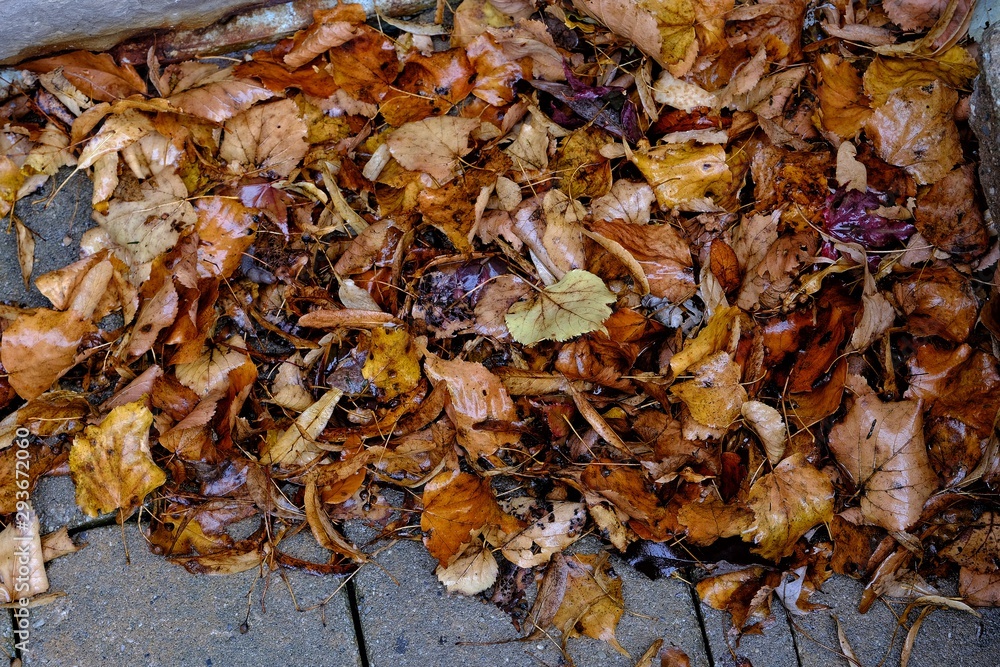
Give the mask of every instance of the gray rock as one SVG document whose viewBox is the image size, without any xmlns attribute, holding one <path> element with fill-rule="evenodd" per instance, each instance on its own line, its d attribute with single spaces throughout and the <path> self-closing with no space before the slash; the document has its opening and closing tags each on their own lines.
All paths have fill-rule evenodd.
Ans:
<svg viewBox="0 0 1000 667">
<path fill-rule="evenodd" d="M 278 6 L 274 9 L 256 13 L 253 22 L 260 25 L 273 25 L 270 38 L 277 38 L 301 28 L 311 22 L 313 10 L 335 6 L 338 0 L 307 0 L 291 3 L 286 0 L 115 0 L 5 0 L 0 5 L 0 64 L 10 64 L 31 57 L 60 50 L 73 49 L 106 50 L 128 37 L 158 29 L 191 30 L 210 25 L 240 10 L 265 6 Z M 404 0 L 379 0 L 377 4 L 383 13 L 396 15 L 415 12 L 427 6 L 427 2 Z M 375 0 L 358 0 L 370 14 L 374 14 Z"/>
<path fill-rule="evenodd" d="M 47 568 L 52 589 L 67 593 L 52 604 L 32 609 L 28 650 L 21 655 L 26 667 L 116 665 L 121 667 L 199 665 L 218 667 L 271 667 L 275 665 L 330 667 L 355 667 L 361 665 L 345 590 L 336 593 L 325 606 L 300 613 L 277 572 L 261 580 L 255 570 L 231 576 L 196 576 L 148 551 L 144 539 L 133 522 L 125 527 L 125 538 L 132 564 L 126 565 L 121 529 L 116 526 L 94 529 L 84 534 L 89 545 L 80 552 L 54 560 Z M 344 580 L 332 577 L 313 577 L 291 571 L 287 576 L 300 608 L 317 604 L 337 590 Z M 300 535 L 303 550 L 319 549 L 308 545 L 307 535 Z M 249 609 L 248 632 L 240 631 Z"/>
<path fill-rule="evenodd" d="M 987 204 L 996 220 L 1000 211 L 1000 28 L 994 20 L 989 26 L 983 29 L 979 56 L 980 74 L 976 78 L 974 91 L 970 101 L 971 109 L 970 125 L 979 139 L 980 164 L 979 173 Z M 989 22 L 986 16 L 992 3 L 980 1 L 977 11 L 979 25 L 984 26 Z M 993 19 L 998 11 L 993 7 Z"/>
</svg>

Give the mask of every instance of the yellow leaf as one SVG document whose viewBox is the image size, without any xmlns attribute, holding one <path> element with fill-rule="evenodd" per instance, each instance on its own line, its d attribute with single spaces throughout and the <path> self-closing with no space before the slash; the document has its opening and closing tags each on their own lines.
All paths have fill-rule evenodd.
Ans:
<svg viewBox="0 0 1000 667">
<path fill-rule="evenodd" d="M 800 537 L 815 526 L 833 520 L 833 485 L 829 478 L 806 461 L 803 454 L 797 453 L 784 460 L 774 468 L 773 472 L 758 479 L 750 489 L 747 503 L 754 512 L 755 520 L 743 533 L 744 541 L 753 541 L 757 546 L 752 550 L 768 559 L 777 560 L 788 554 Z"/>
<path fill-rule="evenodd" d="M 706 195 L 717 191 L 730 183 L 732 177 L 723 147 L 717 146 L 696 146 L 692 143 L 660 145 L 646 152 L 634 152 L 631 159 L 653 189 L 660 207 L 666 210 L 675 208 L 683 211 L 702 212 L 719 211 L 719 207 Z"/>
<path fill-rule="evenodd" d="M 418 354 L 408 333 L 403 329 L 393 329 L 377 328 L 372 331 L 372 338 L 369 356 L 362 369 L 362 376 L 372 384 L 379 399 L 388 401 L 411 391 L 419 384 L 421 377 Z"/>
<path fill-rule="evenodd" d="M 267 448 L 266 459 L 269 463 L 289 467 L 295 467 L 307 464 L 321 451 L 314 442 L 326 426 L 343 392 L 338 389 L 331 389 L 302 413 L 297 420 L 274 440 Z"/>
<path fill-rule="evenodd" d="M 602 280 L 593 274 L 582 270 L 572 270 L 556 283 L 531 295 L 529 299 L 515 303 L 508 311 L 505 320 L 512 337 L 521 344 L 532 345 L 543 340 L 565 341 L 583 334 L 602 329 L 604 321 L 611 315 L 612 311 L 608 304 L 615 302 L 616 298 L 607 288 Z"/>
<path fill-rule="evenodd" d="M 70 471 L 76 487 L 76 502 L 89 517 L 121 509 L 122 515 L 127 515 L 142 503 L 147 495 L 166 481 L 166 474 L 152 460 L 149 444 L 149 429 L 153 420 L 152 414 L 141 400 L 117 407 L 97 426 L 88 426 L 83 435 L 75 437 L 69 459 Z"/>
<path fill-rule="evenodd" d="M 747 394 L 740 382 L 740 369 L 725 352 L 717 352 L 693 368 L 695 379 L 674 385 L 670 391 L 676 395 L 687 405 L 693 418 L 700 423 L 715 428 L 727 428 L 740 414 L 742 404 L 747 400 Z"/>
<path fill-rule="evenodd" d="M 872 99 L 875 108 L 885 103 L 892 92 L 903 88 L 929 85 L 938 80 L 952 88 L 959 89 L 969 89 L 971 80 L 978 74 L 978 66 L 968 51 L 959 46 L 954 46 L 939 56 L 919 58 L 890 58 L 878 57 L 870 64 L 863 77 L 864 92 Z"/>
</svg>

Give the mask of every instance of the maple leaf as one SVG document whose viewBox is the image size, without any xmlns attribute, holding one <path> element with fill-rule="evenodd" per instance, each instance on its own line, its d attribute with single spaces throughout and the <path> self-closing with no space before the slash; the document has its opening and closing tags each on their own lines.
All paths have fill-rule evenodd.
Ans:
<svg viewBox="0 0 1000 667">
<path fill-rule="evenodd" d="M 756 545 L 753 550 L 765 558 L 776 561 L 788 554 L 802 535 L 815 526 L 833 520 L 834 487 L 829 477 L 809 464 L 800 452 L 790 456 L 777 465 L 772 472 L 760 478 L 751 486 L 746 503 L 754 513 L 754 521 L 743 532 L 743 539 Z"/>
<path fill-rule="evenodd" d="M 884 402 L 872 393 L 858 397 L 842 422 L 835 425 L 829 435 L 830 450 L 862 493 L 860 504 L 862 514 L 869 521 L 890 530 L 905 531 L 919 518 L 924 503 L 937 488 L 937 479 L 930 467 L 923 432 L 922 403 L 918 401 Z"/>
<path fill-rule="evenodd" d="M 151 456 L 149 441 L 149 431 L 154 416 L 140 400 L 113 409 L 98 426 L 88 426 L 82 436 L 75 437 L 70 454 L 69 467 L 75 485 L 77 503 L 83 512 L 92 517 L 119 509 L 120 517 L 126 517 L 143 502 L 146 496 L 166 481 L 166 473 L 156 465 Z"/>
<path fill-rule="evenodd" d="M 516 302 L 507 312 L 505 320 L 513 338 L 524 345 L 531 345 L 544 340 L 564 341 L 592 331 L 601 330 L 604 322 L 611 314 L 611 309 L 608 305 L 616 300 L 614 294 L 609 291 L 600 278 L 586 271 L 575 269 L 568 272 L 561 280 L 550 286 L 532 293 L 528 300 Z"/>
</svg>

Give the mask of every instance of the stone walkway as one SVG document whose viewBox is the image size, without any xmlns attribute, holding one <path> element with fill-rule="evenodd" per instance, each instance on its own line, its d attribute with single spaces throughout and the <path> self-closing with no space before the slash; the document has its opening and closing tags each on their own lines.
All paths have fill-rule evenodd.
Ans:
<svg viewBox="0 0 1000 667">
<path fill-rule="evenodd" d="M 555 667 L 563 663 L 556 639 L 521 640 L 504 613 L 475 599 L 447 596 L 433 574 L 434 563 L 421 545 L 402 541 L 385 548 L 352 579 L 253 571 L 230 577 L 195 576 L 149 552 L 135 522 L 122 529 L 108 519 L 93 522 L 77 511 L 69 478 L 43 478 L 33 497 L 45 533 L 67 525 L 75 539 L 89 543 L 82 551 L 50 562 L 48 573 L 52 589 L 66 594 L 51 604 L 32 609 L 26 652 L 13 651 L 12 616 L 0 616 L 0 635 L 7 653 L 27 667 L 156 666 L 423 667 L 480 666 Z M 789 619 L 775 602 L 776 622 L 762 635 L 744 637 L 737 647 L 727 635 L 728 616 L 696 603 L 690 586 L 681 578 L 650 581 L 613 556 L 612 562 L 623 580 L 626 608 L 617 636 L 632 658 L 621 655 L 604 643 L 586 639 L 571 640 L 568 650 L 577 667 L 631 667 L 657 638 L 686 651 L 693 667 L 738 666 L 737 656 L 747 657 L 755 667 L 830 667 L 850 664 L 841 654 L 831 613 L 836 613 L 862 666 L 897 666 L 904 633 L 896 632 L 896 610 L 879 603 L 865 616 L 855 612 L 862 585 L 849 579 L 832 579 L 817 598 L 832 609 Z M 1000 653 L 1000 611 L 985 610 L 982 620 L 956 611 L 935 611 L 922 626 L 909 664 L 914 667 L 993 665 Z M 75 260 L 75 243 L 89 223 L 90 181 L 77 174 L 46 208 L 40 194 L 20 203 L 16 212 L 43 237 L 37 241 L 36 275 Z M 45 305 L 38 291 L 25 292 L 19 276 L 12 234 L 0 237 L 0 299 Z M 323 559 L 311 537 L 303 532 L 291 543 L 294 555 Z M 351 537 L 360 543 L 368 539 L 362 527 L 350 527 Z M 598 542 L 584 540 L 580 551 L 598 550 Z"/>
</svg>

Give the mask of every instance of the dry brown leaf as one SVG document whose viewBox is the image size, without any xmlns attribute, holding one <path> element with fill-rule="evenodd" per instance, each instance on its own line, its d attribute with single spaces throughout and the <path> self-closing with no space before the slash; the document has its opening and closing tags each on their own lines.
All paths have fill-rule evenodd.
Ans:
<svg viewBox="0 0 1000 667">
<path fill-rule="evenodd" d="M 856 137 L 872 112 L 868 99 L 862 91 L 861 77 L 853 66 L 836 54 L 829 53 L 819 56 L 816 62 L 818 82 L 817 93 L 819 101 L 817 112 L 817 118 L 824 128 L 844 139 Z"/>
<path fill-rule="evenodd" d="M 568 570 L 565 591 L 560 604 L 552 620 L 552 625 L 562 632 L 564 639 L 580 636 L 585 636 L 606 642 L 627 657 L 628 653 L 618 642 L 614 634 L 624 611 L 621 580 L 613 570 L 606 551 L 595 555 L 585 554 L 576 554 L 565 559 L 565 565 Z"/>
<path fill-rule="evenodd" d="M 622 220 L 634 224 L 644 225 L 650 222 L 651 204 L 656 199 L 652 189 L 647 183 L 637 183 L 623 179 L 618 179 L 612 184 L 610 192 L 592 201 L 592 210 L 594 219 L 607 221 Z"/>
<path fill-rule="evenodd" d="M 949 265 L 918 271 L 897 282 L 893 289 L 893 295 L 902 312 L 906 315 L 908 328 L 915 336 L 939 336 L 960 344 L 968 338 L 976 322 L 979 305 L 969 280 Z"/>
<path fill-rule="evenodd" d="M 598 220 L 589 225 L 591 230 L 621 245 L 636 260 L 643 271 L 649 286 L 649 293 L 654 296 L 668 299 L 674 303 L 681 303 L 693 296 L 696 290 L 693 265 L 689 244 L 670 224 L 638 225 L 615 221 L 606 222 Z"/>
<path fill-rule="evenodd" d="M 583 536 L 586 523 L 587 513 L 585 504 L 563 501 L 541 501 L 528 497 L 518 497 L 504 504 L 509 513 L 528 523 L 527 527 L 506 538 L 501 545 L 501 551 L 506 559 L 520 567 L 529 568 L 547 563 L 553 555 L 564 550 Z"/>
<path fill-rule="evenodd" d="M 284 64 L 290 68 L 298 68 L 306 64 L 320 54 L 329 49 L 340 45 L 352 39 L 360 34 L 356 27 L 367 19 L 364 8 L 357 4 L 339 4 L 332 9 L 314 11 L 314 23 L 296 35 L 292 47 L 283 57 Z"/>
<path fill-rule="evenodd" d="M 470 541 L 473 533 L 487 526 L 494 526 L 508 534 L 514 534 L 522 527 L 521 522 L 502 511 L 488 482 L 470 473 L 453 471 L 439 473 L 425 485 L 423 493 L 424 510 L 421 516 L 421 529 L 425 532 L 424 543 L 431 555 L 437 559 L 441 567 L 447 568 L 452 558 L 462 550 L 462 546 Z"/>
<path fill-rule="evenodd" d="M 725 352 L 716 352 L 695 365 L 688 367 L 688 372 L 694 375 L 694 379 L 674 384 L 670 391 L 683 401 L 690 411 L 693 418 L 700 423 L 715 428 L 727 428 L 739 417 L 743 403 L 747 400 L 747 394 L 741 383 L 740 369 Z"/>
<path fill-rule="evenodd" d="M 447 361 L 429 353 L 425 358 L 424 369 L 431 382 L 436 386 L 442 383 L 447 387 L 449 399 L 445 407 L 447 414 L 456 428 L 458 442 L 472 458 L 491 455 L 500 448 L 516 444 L 520 439 L 517 432 L 509 432 L 477 429 L 476 425 L 483 422 L 495 422 L 500 425 L 513 423 L 518 418 L 514 404 L 499 378 L 488 371 L 482 364 L 457 360 Z"/>
<path fill-rule="evenodd" d="M 756 400 L 752 400 L 744 403 L 741 407 L 741 412 L 744 419 L 761 440 L 768 458 L 772 465 L 776 465 L 783 458 L 788 438 L 787 430 L 781 415 L 775 408 Z"/>
<path fill-rule="evenodd" d="M 288 468 L 304 466 L 323 454 L 323 450 L 316 446 L 315 441 L 328 423 L 343 393 L 340 389 L 329 389 L 322 397 L 301 413 L 295 422 L 268 444 L 265 460 L 272 464 Z"/>
<path fill-rule="evenodd" d="M 743 539 L 756 545 L 753 550 L 768 559 L 776 561 L 789 554 L 800 537 L 817 525 L 830 522 L 833 517 L 834 487 L 828 476 L 809 464 L 800 452 L 788 457 L 775 467 L 773 471 L 757 480 L 750 489 L 747 503 L 754 513 L 754 522 L 743 531 Z"/>
<path fill-rule="evenodd" d="M 229 78 L 232 70 L 221 70 L 209 77 L 202 79 L 197 87 L 187 88 L 168 97 L 170 104 L 188 114 L 221 124 L 260 101 L 270 99 L 274 93 L 257 83 L 249 80 Z"/>
<path fill-rule="evenodd" d="M 3 334 L 0 344 L 0 359 L 9 374 L 9 382 L 19 395 L 29 400 L 37 397 L 47 390 L 74 365 L 77 349 L 86 335 L 97 329 L 88 318 L 73 310 L 63 312 L 40 310 L 33 314 L 19 317 Z"/>
<path fill-rule="evenodd" d="M 0 534 L 0 601 L 6 603 L 30 598 L 49 589 L 49 582 L 45 571 L 43 551 L 40 536 L 39 518 L 33 509 L 18 512 L 16 520 L 11 522 Z"/>
<path fill-rule="evenodd" d="M 917 521 L 925 502 L 936 489 L 939 482 L 930 467 L 924 440 L 921 401 L 884 402 L 872 393 L 857 397 L 844 420 L 833 427 L 829 439 L 831 451 L 861 492 L 860 507 L 865 520 L 893 531 L 905 531 Z"/>
<path fill-rule="evenodd" d="M 936 81 L 922 87 L 910 87 L 895 91 L 889 95 L 885 104 L 877 108 L 865 123 L 865 129 L 879 156 L 888 163 L 902 167 L 921 184 L 932 184 L 945 177 L 962 158 L 961 143 L 952 113 L 958 98 L 956 91 Z"/>
<path fill-rule="evenodd" d="M 151 261 L 174 246 L 183 231 L 197 223 L 197 214 L 188 199 L 188 192 L 182 180 L 176 175 L 164 173 L 160 177 L 144 182 L 140 188 L 141 198 L 137 201 L 112 200 L 106 214 L 94 213 L 94 219 L 108 234 L 111 240 L 126 252 L 132 265 L 136 267 Z"/>
<path fill-rule="evenodd" d="M 97 54 L 85 51 L 76 51 L 56 56 L 22 63 L 19 67 L 38 73 L 45 73 L 59 70 L 66 79 L 87 96 L 98 101 L 111 102 L 137 94 L 145 95 L 146 85 L 142 78 L 131 65 L 117 65 L 111 55 L 107 53 Z"/>
<path fill-rule="evenodd" d="M 436 569 L 435 574 L 449 593 L 457 593 L 468 596 L 475 595 L 484 591 L 493 585 L 499 572 L 499 567 L 490 549 L 485 545 L 481 539 L 474 539 L 463 550 L 453 556 L 446 567 L 439 565 Z"/>
<path fill-rule="evenodd" d="M 972 78 L 976 76 L 978 69 L 975 59 L 963 47 L 955 46 L 941 54 L 929 57 L 913 58 L 891 58 L 877 57 L 866 70 L 864 76 L 864 91 L 872 100 L 874 106 L 880 106 L 885 103 L 892 92 L 903 88 L 927 86 L 939 82 L 955 89 L 968 89 Z"/>
<path fill-rule="evenodd" d="M 981 255 L 988 248 L 988 236 L 982 211 L 975 198 L 975 169 L 970 163 L 954 170 L 918 196 L 917 205 L 913 213 L 915 227 L 929 242 L 944 251 L 965 259 Z"/>
<path fill-rule="evenodd" d="M 88 426 L 83 435 L 75 437 L 69 460 L 70 469 L 76 489 L 76 500 L 82 511 L 91 517 L 117 510 L 125 518 L 144 501 L 146 496 L 166 481 L 166 474 L 154 462 L 150 454 L 149 432 L 154 416 L 141 400 L 113 409 L 98 426 Z"/>
<path fill-rule="evenodd" d="M 309 147 L 305 140 L 307 129 L 306 123 L 300 118 L 297 105 L 291 100 L 286 99 L 264 104 L 259 104 L 225 122 L 225 133 L 219 155 L 226 161 L 231 172 L 242 175 L 262 175 L 279 178 L 288 176 L 301 160 Z"/>
<path fill-rule="evenodd" d="M 479 127 L 479 120 L 444 116 L 440 116 L 409 123 L 404 125 L 391 133 L 386 140 L 392 155 L 403 167 L 412 171 L 422 171 L 430 175 L 439 185 L 450 181 L 460 169 L 460 160 L 473 149 L 468 143 L 470 134 Z"/>
<path fill-rule="evenodd" d="M 654 59 L 676 76 L 681 76 L 687 72 L 698 50 L 695 31 L 696 16 L 693 3 L 688 0 L 647 0 L 641 4 L 625 0 L 573 0 L 577 8 L 605 24 L 614 32 L 635 44 L 637 48 Z"/>
</svg>

